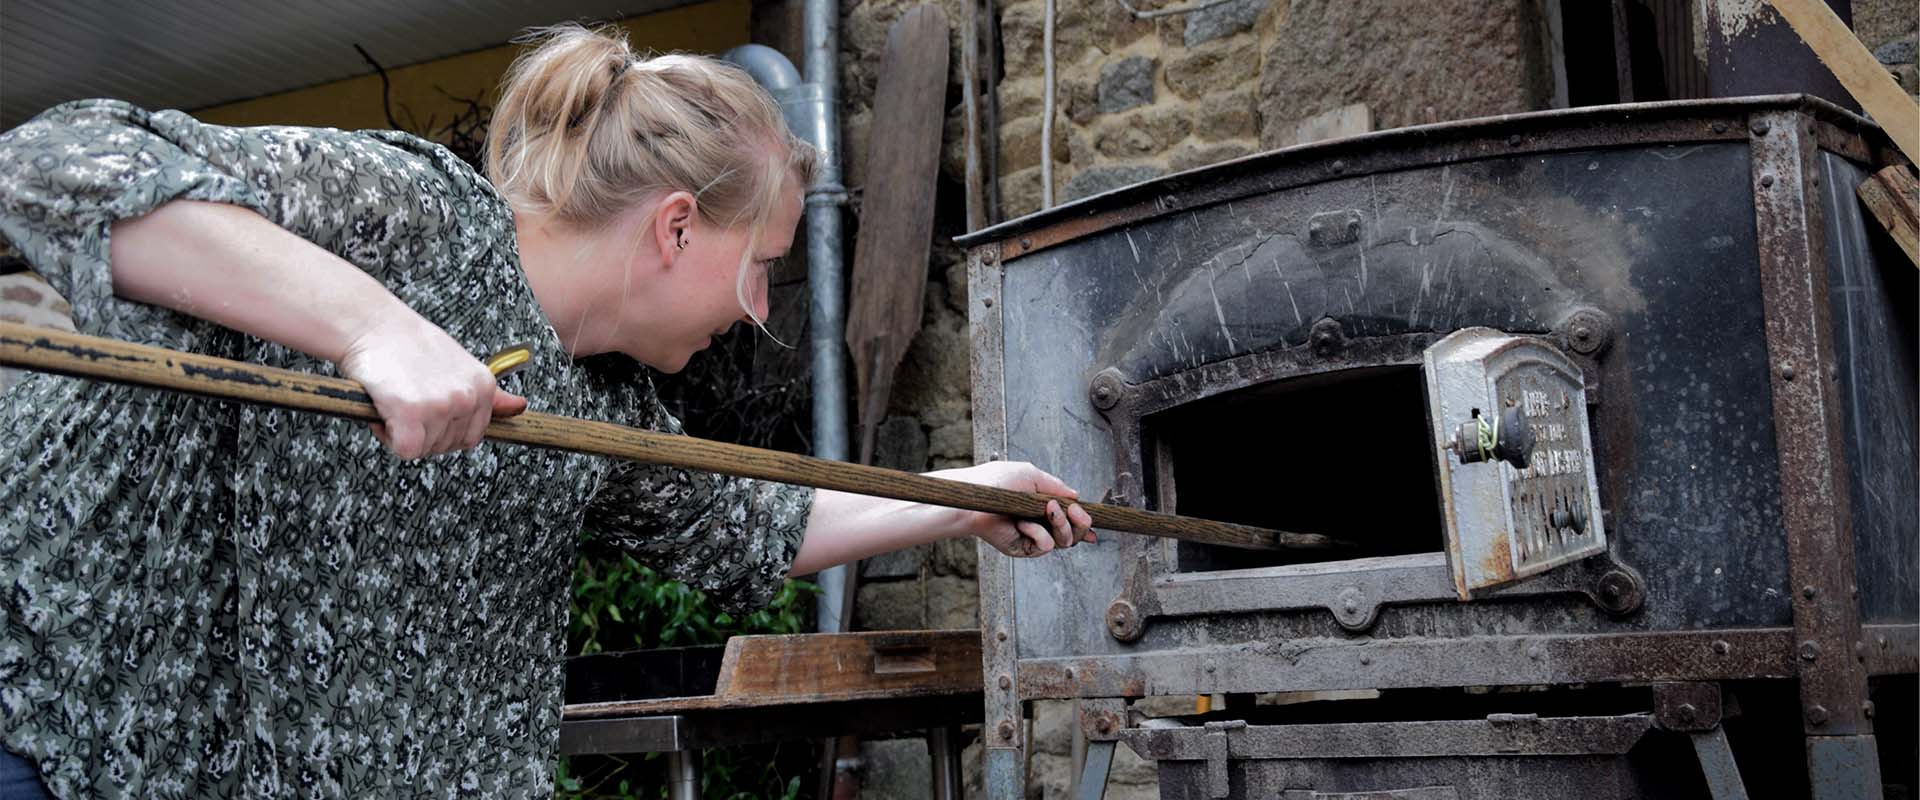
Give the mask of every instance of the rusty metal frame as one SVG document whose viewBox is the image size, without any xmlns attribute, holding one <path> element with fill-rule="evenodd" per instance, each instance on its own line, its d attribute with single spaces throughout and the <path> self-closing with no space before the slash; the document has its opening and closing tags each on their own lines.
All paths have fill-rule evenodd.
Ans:
<svg viewBox="0 0 1920 800">
<path fill-rule="evenodd" d="M 1617 716 L 1541 717 L 1531 714 L 1495 714 L 1484 719 L 1272 725 L 1195 726 L 1175 729 L 1132 729 L 1120 737 L 1135 753 L 1152 760 L 1211 761 L 1217 747 L 1209 737 L 1224 736 L 1230 759 L 1358 759 L 1469 756 L 1537 757 L 1624 754 L 1655 726 L 1651 716 L 1643 713 Z"/>
<path fill-rule="evenodd" d="M 1758 254 L 1783 521 L 1786 534 L 1794 639 L 1803 726 L 1816 797 L 1853 797 L 1877 790 L 1877 764 L 1854 772 L 1853 780 L 1822 781 L 1822 763 L 1835 748 L 1834 737 L 1865 739 L 1839 749 L 1873 756 L 1867 689 L 1866 651 L 1860 616 L 1854 543 L 1825 250 L 1825 218 L 1819 199 L 1819 137 L 1813 125 L 1800 114 L 1763 110 L 1749 118 Z M 1868 772 L 1876 775 L 1873 786 L 1863 783 Z"/>
<path fill-rule="evenodd" d="M 1292 691 L 1647 682 L 1691 682 L 1748 679 L 1791 679 L 1799 675 L 1791 627 L 1676 632 L 1592 634 L 1554 634 L 1401 639 L 1321 638 L 1249 643 L 1176 651 L 1020 660 L 1014 686 L 1020 699 L 1102 698 L 1271 691 L 1281 685 Z M 1864 634 L 1876 644 L 1867 649 L 1866 672 L 1877 675 L 1920 672 L 1920 624 L 1866 625 Z"/>
<path fill-rule="evenodd" d="M 1805 666 L 1801 669 L 1803 709 L 1807 733 L 1853 734 L 1872 730 L 1860 708 L 1866 697 L 1865 673 L 1853 655 L 1860 638 L 1853 541 L 1824 248 L 1824 216 L 1818 201 L 1817 140 L 1795 114 L 1759 113 L 1750 121 L 1758 249 L 1783 516 L 1787 535 L 1797 653 Z"/>
<path fill-rule="evenodd" d="M 985 749 L 985 791 L 990 798 L 1010 798 L 1024 796 L 1026 763 L 1021 704 L 1014 691 L 1017 633 L 1014 609 L 1013 560 L 981 541 L 977 544 L 985 710 L 982 736 Z M 976 462 L 1000 460 L 1007 451 L 1005 425 L 1003 311 L 1000 303 L 1003 273 L 997 244 L 972 249 L 968 256 L 970 334 L 972 357 L 972 429 Z"/>
<path fill-rule="evenodd" d="M 1122 188 L 997 225 L 956 239 L 964 248 L 997 243 L 1008 262 L 1093 234 L 1158 216 L 1335 179 L 1422 166 L 1437 166 L 1494 157 L 1610 147 L 1744 140 L 1748 112 L 1771 109 L 1812 118 L 1822 146 L 1858 161 L 1889 162 L 1891 150 L 1861 135 L 1879 129 L 1874 123 L 1815 96 L 1792 94 L 1628 104 L 1553 110 L 1408 127 L 1269 151 Z"/>
</svg>

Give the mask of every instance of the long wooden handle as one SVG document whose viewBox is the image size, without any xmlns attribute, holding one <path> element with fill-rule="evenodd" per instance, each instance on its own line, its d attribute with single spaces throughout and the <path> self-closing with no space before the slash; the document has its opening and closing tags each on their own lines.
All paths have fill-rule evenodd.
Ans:
<svg viewBox="0 0 1920 800">
<path fill-rule="evenodd" d="M 1043 519 L 1047 502 L 1058 498 L 884 469 L 544 413 L 530 412 L 493 421 L 486 430 L 487 439 L 621 458 L 641 462 L 1034 519 Z M 0 321 L 0 366 L 22 368 L 376 422 L 382 418 L 357 382 Z M 1128 507 L 1082 502 L 1097 527 L 1248 549 L 1326 548 L 1342 544 L 1327 537 L 1158 513 Z"/>
</svg>

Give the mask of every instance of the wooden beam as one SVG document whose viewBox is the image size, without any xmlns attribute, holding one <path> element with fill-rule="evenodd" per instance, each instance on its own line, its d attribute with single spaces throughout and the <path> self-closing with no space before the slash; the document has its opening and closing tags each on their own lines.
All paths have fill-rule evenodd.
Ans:
<svg viewBox="0 0 1920 800">
<path fill-rule="evenodd" d="M 978 630 L 892 631 L 858 633 L 739 636 L 729 639 L 713 695 L 570 704 L 563 708 L 563 718 L 572 719 L 659 715 L 728 709 L 974 693 L 981 692 L 981 642 Z"/>
<path fill-rule="evenodd" d="M 1857 194 L 1871 213 L 1889 233 L 1910 260 L 1920 267 L 1920 181 L 1916 179 L 1910 167 L 1896 164 L 1885 168 L 1871 176 L 1858 187 Z"/>
<path fill-rule="evenodd" d="M 1920 163 L 1920 107 L 1901 89 L 1888 70 L 1878 62 L 1823 0 L 1768 0 L 1771 4 L 1832 72 L 1842 85 L 1890 136 L 1897 147 L 1914 163 Z"/>
</svg>

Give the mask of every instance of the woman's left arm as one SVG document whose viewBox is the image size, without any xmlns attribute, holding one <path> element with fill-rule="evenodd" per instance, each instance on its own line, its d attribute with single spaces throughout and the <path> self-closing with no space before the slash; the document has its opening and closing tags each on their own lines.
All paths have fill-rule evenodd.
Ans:
<svg viewBox="0 0 1920 800">
<path fill-rule="evenodd" d="M 941 539 L 971 536 L 982 539 L 1003 553 L 1014 556 L 1040 555 L 1084 541 L 1095 541 L 1090 516 L 1075 502 L 1063 509 L 1057 501 L 1048 503 L 1046 524 L 998 515 L 825 490 L 817 491 L 791 573 L 802 576 L 832 566 Z M 1057 478 L 1029 464 L 1017 462 L 992 462 L 978 466 L 937 472 L 928 475 L 996 487 L 1075 498 L 1078 494 Z"/>
</svg>

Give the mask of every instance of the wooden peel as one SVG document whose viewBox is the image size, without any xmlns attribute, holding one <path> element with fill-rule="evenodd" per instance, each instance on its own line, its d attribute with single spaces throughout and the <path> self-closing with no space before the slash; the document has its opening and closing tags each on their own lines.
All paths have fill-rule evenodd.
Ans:
<svg viewBox="0 0 1920 800">
<path fill-rule="evenodd" d="M 950 28 L 939 5 L 919 5 L 908 10 L 889 29 L 873 100 L 870 145 L 863 181 L 863 199 L 852 266 L 849 307 L 844 334 L 854 369 L 859 464 L 874 464 L 878 424 L 885 415 L 896 370 L 920 327 L 934 217 L 934 198 L 944 126 Z M 822 797 L 857 795 L 858 775 L 835 767 L 841 758 L 858 756 L 857 740 L 846 737 L 823 749 Z M 839 577 L 839 630 L 851 628 L 859 581 L 858 564 Z"/>
<path fill-rule="evenodd" d="M 1066 499 L 798 455 L 537 412 L 492 421 L 486 430 L 486 439 L 627 459 L 639 462 L 1041 520 L 1048 501 L 1077 502 Z M 382 419 L 357 382 L 0 321 L 0 365 L 375 422 Z M 1107 504 L 1080 502 L 1099 528 L 1247 549 L 1321 549 L 1344 544 L 1328 537 L 1178 516 Z"/>
<path fill-rule="evenodd" d="M 872 464 L 877 427 L 885 412 L 896 370 L 920 327 L 932 237 L 947 80 L 949 26 L 939 6 L 923 5 L 908 10 L 890 29 L 874 100 L 871 145 L 864 178 L 863 201 L 851 275 L 845 336 L 855 374 L 859 432 L 859 461 Z"/>
</svg>

